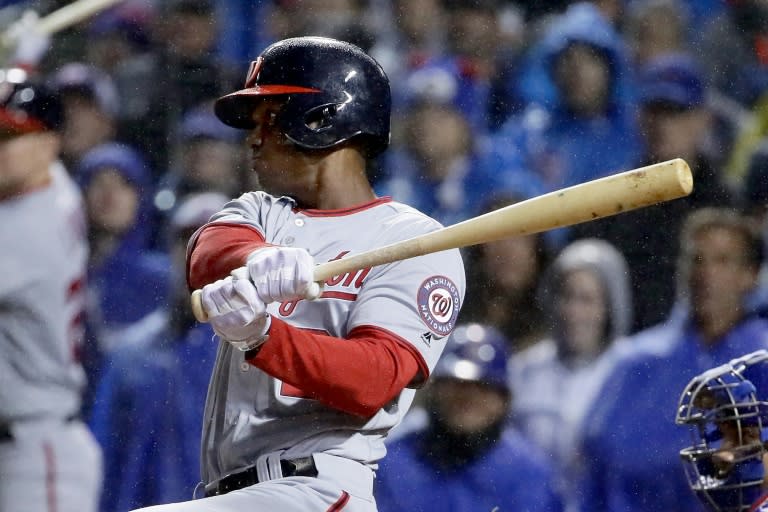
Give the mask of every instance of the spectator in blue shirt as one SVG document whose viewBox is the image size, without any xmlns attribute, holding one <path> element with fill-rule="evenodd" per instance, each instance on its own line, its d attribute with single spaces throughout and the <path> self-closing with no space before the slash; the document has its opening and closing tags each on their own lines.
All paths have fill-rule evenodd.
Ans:
<svg viewBox="0 0 768 512">
<path fill-rule="evenodd" d="M 678 451 L 689 442 L 689 434 L 674 424 L 679 392 L 695 374 L 749 352 L 768 347 L 768 323 L 747 307 L 747 299 L 756 286 L 758 273 L 763 260 L 762 239 L 742 215 L 723 209 L 701 209 L 687 219 L 682 236 L 682 251 L 679 263 L 680 297 L 677 310 L 667 322 L 644 331 L 610 348 L 616 360 L 588 416 L 582 449 L 586 478 L 579 489 L 582 512 L 660 512 L 701 510 L 680 468 Z"/>
<path fill-rule="evenodd" d="M 505 427 L 511 401 L 506 369 L 508 341 L 494 328 L 480 324 L 464 324 L 455 329 L 433 373 L 425 408 L 430 422 L 426 428 L 410 433 L 388 445 L 388 456 L 381 462 L 376 481 L 375 494 L 379 512 L 411 511 L 474 512 L 481 510 L 504 510 L 553 512 L 562 510 L 559 498 L 554 489 L 554 472 L 540 453 L 520 434 Z"/>
<path fill-rule="evenodd" d="M 493 151 L 497 156 L 491 162 L 492 169 L 488 174 L 503 174 L 532 173 L 545 183 L 547 190 L 554 190 L 631 168 L 639 156 L 639 141 L 633 100 L 632 73 L 627 61 L 627 53 L 621 37 L 593 4 L 579 3 L 572 6 L 555 20 L 529 52 L 521 70 L 520 94 L 528 107 L 519 115 L 510 118 L 492 138 Z"/>
<path fill-rule="evenodd" d="M 215 193 L 192 194 L 180 204 L 169 224 L 170 252 L 172 256 L 174 277 L 168 304 L 158 314 L 157 328 L 134 329 L 131 337 L 107 356 L 104 373 L 99 384 L 89 424 L 103 449 L 105 473 L 101 510 L 108 512 L 123 512 L 151 504 L 175 502 L 190 499 L 199 480 L 199 450 L 201 439 L 201 423 L 207 387 L 215 356 L 216 344 L 212 343 L 213 333 L 208 324 L 198 324 L 192 316 L 185 278 L 185 262 L 186 244 L 191 234 L 226 202 L 226 197 Z"/>
</svg>

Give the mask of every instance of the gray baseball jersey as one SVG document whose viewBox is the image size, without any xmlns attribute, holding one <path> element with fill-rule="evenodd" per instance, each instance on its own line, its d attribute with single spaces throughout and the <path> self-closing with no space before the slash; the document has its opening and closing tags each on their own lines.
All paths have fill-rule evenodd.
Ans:
<svg viewBox="0 0 768 512">
<path fill-rule="evenodd" d="M 388 431 L 401 420 L 413 401 L 415 390 L 407 388 L 369 419 L 346 414 L 302 396 L 302 391 L 273 378 L 244 360 L 244 354 L 223 342 L 219 350 L 206 405 L 202 450 L 203 480 L 210 482 L 254 464 L 258 455 L 284 450 L 283 458 L 299 457 L 320 452 L 345 457 L 374 467 L 385 454 L 384 439 Z M 429 369 L 433 368 L 444 347 L 444 338 L 453 329 L 465 291 L 464 269 L 459 250 L 450 250 L 337 276 L 327 280 L 321 298 L 315 301 L 302 300 L 269 304 L 268 312 L 296 327 L 344 338 L 354 327 L 377 326 L 395 334 L 417 349 Z M 414 209 L 384 197 L 354 209 L 333 211 L 301 210 L 289 198 L 275 198 L 260 191 L 241 196 L 212 218 L 212 222 L 246 224 L 258 230 L 269 244 L 305 248 L 318 263 L 341 258 L 439 229 L 440 224 Z"/>
<path fill-rule="evenodd" d="M 49 185 L 14 198 L 0 201 L 0 247 L 4 248 L 0 256 L 3 278 L 0 282 L 0 422 L 11 423 L 20 420 L 45 416 L 64 418 L 79 410 L 81 389 L 84 384 L 84 374 L 78 359 L 83 330 L 84 282 L 88 251 L 81 194 L 63 167 L 57 163 L 51 167 L 52 181 Z"/>
</svg>

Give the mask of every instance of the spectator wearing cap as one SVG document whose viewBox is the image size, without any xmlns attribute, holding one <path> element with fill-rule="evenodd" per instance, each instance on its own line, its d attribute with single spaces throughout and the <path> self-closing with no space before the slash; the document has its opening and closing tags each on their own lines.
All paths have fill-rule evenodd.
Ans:
<svg viewBox="0 0 768 512">
<path fill-rule="evenodd" d="M 192 234 L 226 203 L 228 197 L 209 192 L 189 195 L 182 200 L 169 222 L 168 245 L 173 275 L 170 286 L 169 299 L 158 312 L 159 322 L 153 330 L 136 330 L 128 340 L 109 355 L 96 395 L 90 425 L 104 452 L 105 480 L 101 503 L 101 511 L 125 511 L 150 505 L 182 501 L 191 497 L 199 480 L 199 448 L 201 440 L 201 423 L 207 386 L 215 357 L 216 345 L 211 343 L 213 333 L 209 325 L 197 323 L 191 313 L 185 275 L 185 256 L 187 242 Z"/>
<path fill-rule="evenodd" d="M 684 198 L 635 211 L 613 218 L 603 219 L 573 228 L 574 237 L 598 237 L 610 241 L 626 256 L 629 265 L 632 289 L 635 300 L 635 321 L 632 331 L 651 326 L 664 320 L 671 309 L 675 299 L 675 283 L 673 279 L 678 251 L 678 242 L 682 221 L 689 211 L 707 206 L 735 206 L 735 196 L 723 180 L 720 169 L 712 160 L 705 146 L 712 119 L 706 103 L 706 92 L 701 74 L 694 60 L 685 54 L 669 54 L 652 59 L 640 71 L 641 121 L 645 146 L 645 156 L 630 167 L 635 167 L 679 157 L 685 159 L 691 167 L 695 184 L 692 194 Z"/>
<path fill-rule="evenodd" d="M 87 322 L 89 337 L 87 348 L 87 364 L 94 381 L 100 370 L 102 356 L 118 346 L 138 326 L 155 321 L 151 314 L 166 303 L 170 275 L 167 255 L 150 249 L 153 243 L 154 212 L 151 202 L 152 197 L 151 172 L 145 160 L 129 147 L 114 142 L 95 147 L 83 157 L 75 173 L 84 195 L 89 226 L 89 242 L 91 250 L 88 273 L 88 293 Z"/>
<path fill-rule="evenodd" d="M 493 189 L 492 181 L 482 173 L 481 160 L 482 143 L 471 128 L 471 124 L 460 104 L 461 91 L 459 78 L 451 67 L 429 65 L 414 71 L 405 81 L 405 94 L 403 98 L 402 130 L 389 153 L 383 157 L 383 177 L 376 186 L 378 194 L 391 196 L 399 201 L 406 202 L 444 224 L 452 224 L 475 215 L 484 199 Z"/>
<path fill-rule="evenodd" d="M 244 153 L 242 147 L 242 132 L 225 125 L 205 105 L 187 112 L 182 118 L 175 135 L 171 168 L 161 177 L 154 203 L 163 217 L 168 218 L 171 213 L 186 196 L 193 193 L 207 191 L 217 192 L 229 197 L 233 197 L 243 192 L 245 185 Z"/>
<path fill-rule="evenodd" d="M 119 100 L 117 90 L 110 76 L 104 72 L 90 65 L 79 62 L 70 62 L 59 69 L 49 77 L 50 86 L 59 93 L 62 98 L 65 111 L 65 121 L 62 131 L 62 139 L 61 158 L 69 168 L 74 169 L 85 153 L 99 145 L 114 140 L 117 132 L 116 120 L 119 106 Z"/>
<path fill-rule="evenodd" d="M 522 511 L 558 512 L 562 510 L 561 501 L 555 490 L 555 472 L 543 454 L 518 432 L 506 426 L 512 400 L 508 384 L 506 339 L 491 326 L 474 323 L 465 323 L 455 328 L 425 390 L 427 425 L 387 444 L 387 457 L 380 464 L 376 480 L 375 495 L 379 512 L 426 511 L 467 512 L 501 510 L 510 507 Z"/>
</svg>

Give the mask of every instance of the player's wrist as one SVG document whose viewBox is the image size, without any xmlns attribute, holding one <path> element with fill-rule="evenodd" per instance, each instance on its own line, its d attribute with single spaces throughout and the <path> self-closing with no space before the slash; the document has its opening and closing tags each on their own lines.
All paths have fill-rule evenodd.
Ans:
<svg viewBox="0 0 768 512">
<path fill-rule="evenodd" d="M 238 339 L 222 338 L 228 343 L 237 349 L 243 352 L 247 352 L 259 349 L 268 340 L 271 323 L 271 315 L 267 314 L 258 322 L 260 324 L 254 334 L 243 339 Z"/>
</svg>

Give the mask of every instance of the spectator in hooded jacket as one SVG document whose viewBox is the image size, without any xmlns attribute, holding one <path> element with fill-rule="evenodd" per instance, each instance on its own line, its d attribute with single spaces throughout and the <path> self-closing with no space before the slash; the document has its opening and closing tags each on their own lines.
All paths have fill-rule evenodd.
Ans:
<svg viewBox="0 0 768 512">
<path fill-rule="evenodd" d="M 626 50 L 620 36 L 594 5 L 587 3 L 577 3 L 556 19 L 526 56 L 521 73 L 520 93 L 528 107 L 519 115 L 510 118 L 493 137 L 491 145 L 495 157 L 490 160 L 489 175 L 512 176 L 526 172 L 535 174 L 544 183 L 547 190 L 554 190 L 631 168 L 639 156 L 639 141 L 634 109 L 631 71 L 627 62 Z"/>
<path fill-rule="evenodd" d="M 546 271 L 539 287 L 538 300 L 544 313 L 547 335 L 532 346 L 512 356 L 510 360 L 510 385 L 516 394 L 511 418 L 520 431 L 537 444 L 563 472 L 565 477 L 564 488 L 568 490 L 580 467 L 575 450 L 586 411 L 594 400 L 609 364 L 604 354 L 613 343 L 627 334 L 631 325 L 632 307 L 627 264 L 620 252 L 610 244 L 598 239 L 582 239 L 567 245 Z"/>
<path fill-rule="evenodd" d="M 190 194 L 182 201 L 170 220 L 167 237 L 171 256 L 173 277 L 170 286 L 168 303 L 159 310 L 159 325 L 154 329 L 134 330 L 132 336 L 108 355 L 89 424 L 103 449 L 105 465 L 105 479 L 100 510 L 112 512 L 121 512 L 158 503 L 167 503 L 189 499 L 199 480 L 199 447 L 201 440 L 201 423 L 207 387 L 217 347 L 211 343 L 213 332 L 208 324 L 198 324 L 192 315 L 185 279 L 185 262 L 186 244 L 193 232 L 226 203 L 227 197 L 216 193 Z"/>
<path fill-rule="evenodd" d="M 149 168 L 141 156 L 127 146 L 111 143 L 94 148 L 85 155 L 75 173 L 84 195 L 89 226 L 89 242 L 91 251 L 88 272 L 88 304 L 86 314 L 89 337 L 86 352 L 92 382 L 96 382 L 102 354 L 111 350 L 141 322 L 155 322 L 155 317 L 150 314 L 166 303 L 169 277 L 169 263 L 166 255 L 149 250 L 153 241 L 153 210 L 151 205 L 152 191 Z"/>
</svg>

